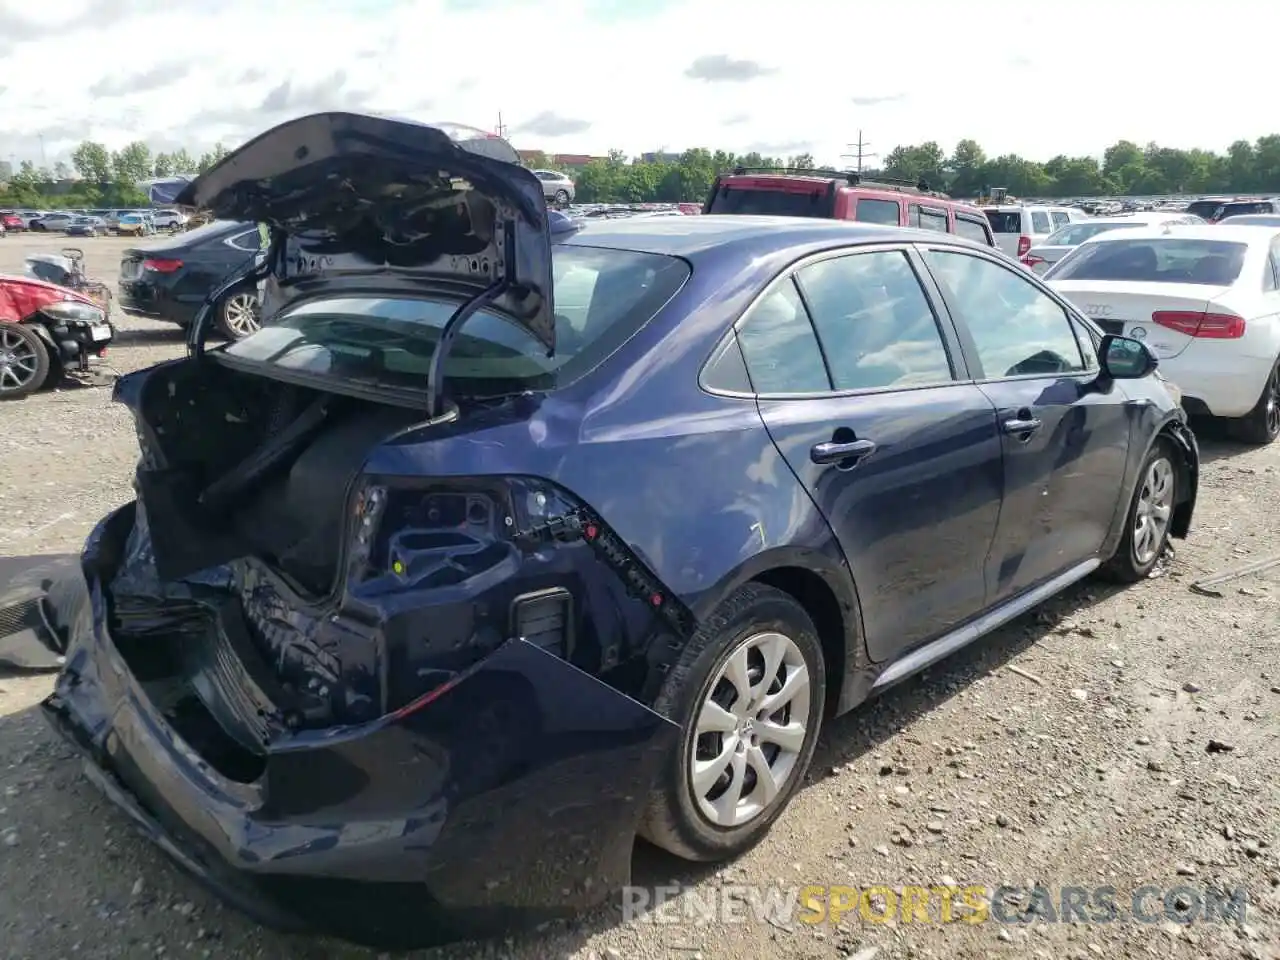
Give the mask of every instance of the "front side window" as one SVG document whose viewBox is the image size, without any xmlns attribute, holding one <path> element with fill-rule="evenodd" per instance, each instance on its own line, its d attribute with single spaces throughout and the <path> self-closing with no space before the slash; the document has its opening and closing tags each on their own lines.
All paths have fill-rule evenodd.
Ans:
<svg viewBox="0 0 1280 960">
<path fill-rule="evenodd" d="M 595 367 L 645 324 L 675 295 L 691 273 L 685 261 L 673 257 L 625 250 L 557 245 L 553 258 L 553 278 L 556 307 L 556 349 L 553 356 L 526 330 L 497 314 L 479 313 L 466 321 L 446 361 L 444 374 L 458 392 L 473 396 L 497 396 L 528 390 L 546 390 L 564 386 Z M 457 308 L 458 302 L 422 298 L 349 295 L 320 298 L 286 306 L 257 332 L 224 348 L 225 355 L 290 370 L 406 390 L 425 390 L 430 359 L 443 325 Z"/>
<path fill-rule="evenodd" d="M 812 314 L 837 390 L 877 389 L 942 383 L 952 379 L 950 361 L 930 305 L 906 254 L 897 250 L 854 254 L 822 261 L 801 269 L 797 278 Z"/>
<path fill-rule="evenodd" d="M 926 253 L 927 262 L 971 334 L 985 379 L 1035 375 L 1046 376 L 1082 372 L 1085 368 L 1080 348 L 1065 309 L 1023 275 L 985 258 L 953 251 L 931 250 Z"/>
<path fill-rule="evenodd" d="M 760 395 L 825 392 L 830 389 L 821 351 L 813 328 L 793 281 L 789 279 L 781 283 L 754 306 L 738 331 L 738 339 L 755 392 Z"/>
</svg>

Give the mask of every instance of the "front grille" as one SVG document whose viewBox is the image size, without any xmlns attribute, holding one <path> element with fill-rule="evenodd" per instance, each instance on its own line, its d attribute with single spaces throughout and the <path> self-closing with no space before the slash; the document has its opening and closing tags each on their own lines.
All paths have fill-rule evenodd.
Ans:
<svg viewBox="0 0 1280 960">
<path fill-rule="evenodd" d="M 30 598 L 13 605 L 0 608 L 0 637 L 20 632 L 28 629 L 40 631 L 44 628 L 45 622 L 40 606 L 41 602 L 39 598 Z"/>
</svg>

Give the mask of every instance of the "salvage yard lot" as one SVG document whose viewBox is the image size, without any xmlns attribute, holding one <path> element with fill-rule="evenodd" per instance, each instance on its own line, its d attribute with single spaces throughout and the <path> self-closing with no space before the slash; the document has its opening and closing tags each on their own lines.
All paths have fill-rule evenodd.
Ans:
<svg viewBox="0 0 1280 960">
<path fill-rule="evenodd" d="M 808 958 L 1095 957 L 1280 957 L 1280 567 L 1230 581 L 1212 598 L 1188 589 L 1197 579 L 1280 551 L 1280 444 L 1258 450 L 1229 443 L 1201 434 L 1205 464 L 1193 533 L 1156 578 L 1125 590 L 1087 583 L 827 728 L 808 783 L 764 844 L 744 859 L 718 871 L 691 868 L 643 846 L 637 851 L 636 884 L 695 884 L 704 900 L 725 886 L 888 885 L 1115 887 L 1122 906 L 1139 886 L 1248 891 L 1247 923 L 1004 924 L 868 923 L 853 912 L 836 928 L 792 921 L 689 924 L 621 922 L 609 912 L 509 942 L 453 948 L 414 956 Z M 5 958 L 269 957 L 273 960 L 377 956 L 355 948 L 267 932 L 218 904 L 139 837 L 84 779 L 69 753 L 46 731 L 34 708 L 50 687 L 49 677 L 0 676 L 0 954 Z M 0 406 L 0 556 L 73 552 L 101 514 L 128 499 L 136 449 L 131 423 L 102 387 L 61 389 Z M 108 360 L 121 373 L 182 354 L 182 334 L 168 325 L 116 317 L 121 332 Z M 114 286 L 119 253 L 132 240 L 80 240 L 89 274 Z M 11 236 L 0 242 L 0 272 L 19 272 L 25 251 L 63 247 L 61 238 Z M 1211 738 L 1233 749 L 1208 753 Z"/>
</svg>

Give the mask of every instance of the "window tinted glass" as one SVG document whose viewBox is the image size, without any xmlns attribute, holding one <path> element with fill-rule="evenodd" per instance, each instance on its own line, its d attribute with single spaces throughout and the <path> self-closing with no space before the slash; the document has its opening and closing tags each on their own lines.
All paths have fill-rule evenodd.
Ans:
<svg viewBox="0 0 1280 960">
<path fill-rule="evenodd" d="M 909 207 L 909 225 L 914 227 L 948 233 L 948 218 L 945 212 L 931 210 L 912 203 Z"/>
<path fill-rule="evenodd" d="M 1055 211 L 1051 213 L 1053 228 L 1057 229 L 1067 225 L 1071 222 L 1070 216 L 1065 212 Z"/>
<path fill-rule="evenodd" d="M 862 222 L 890 225 L 900 225 L 900 208 L 897 202 L 879 199 L 862 198 L 857 200 L 855 211 L 855 219 Z"/>
<path fill-rule="evenodd" d="M 1016 211 L 1005 212 L 993 210 L 986 210 L 986 215 L 993 232 L 997 234 L 1022 234 L 1022 220 L 1020 212 Z"/>
<path fill-rule="evenodd" d="M 866 389 L 944 382 L 952 378 L 948 357 L 930 306 L 906 255 L 898 250 L 851 255 L 820 262 L 799 271 L 799 282 L 807 300 L 829 364 L 835 387 L 841 390 Z"/>
<path fill-rule="evenodd" d="M 1123 239 L 1103 239 L 1078 247 L 1069 259 L 1065 258 L 1046 276 L 1056 280 L 1100 280 L 1202 284 L 1220 286 L 1231 285 L 1240 274 L 1247 249 L 1244 243 L 1171 237 Z"/>
<path fill-rule="evenodd" d="M 1041 242 L 1046 245 L 1076 246 L 1097 235 L 1111 230 L 1144 226 L 1139 223 L 1111 222 L 1097 223 L 1084 222 L 1070 225 L 1055 232 Z"/>
<path fill-rule="evenodd" d="M 1274 212 L 1272 208 L 1272 203 L 1268 201 L 1229 203 L 1224 205 L 1219 217 L 1224 217 L 1251 214 L 1262 214 Z"/>
<path fill-rule="evenodd" d="M 967 218 L 957 215 L 955 222 L 955 229 L 956 235 L 985 245 L 991 245 L 983 225 Z"/>
<path fill-rule="evenodd" d="M 946 289 L 974 340 L 985 377 L 990 378 L 1036 374 L 1045 375 L 1076 372 L 1084 369 L 1079 347 L 1065 311 L 1030 281 L 1011 270 L 979 257 L 934 250 L 926 254 L 930 266 Z"/>
<path fill-rule="evenodd" d="M 793 282 L 789 281 L 780 285 L 755 306 L 738 332 L 738 338 L 751 378 L 753 388 L 757 394 L 828 392 L 830 386 L 816 337 Z"/>
<path fill-rule="evenodd" d="M 1219 200 L 1201 200 L 1190 203 L 1185 212 L 1207 219 L 1213 217 L 1215 213 L 1223 206 L 1223 202 Z"/>
<path fill-rule="evenodd" d="M 1046 234 L 1051 232 L 1050 220 L 1047 214 L 1043 212 L 1032 212 L 1032 222 L 1033 232 L 1037 234 Z"/>
<path fill-rule="evenodd" d="M 556 302 L 556 352 L 549 358 L 544 347 L 518 325 L 495 314 L 481 313 L 467 321 L 445 363 L 445 373 L 459 391 L 490 397 L 529 389 L 552 389 L 572 381 L 604 360 L 653 316 L 680 289 L 690 273 L 684 260 L 637 252 L 557 244 L 553 258 L 553 279 Z M 413 390 L 424 390 L 431 356 L 443 325 L 457 308 L 457 302 L 425 299 L 349 296 L 307 301 L 280 311 L 258 332 L 225 347 L 226 354 L 295 370 Z"/>
<path fill-rule="evenodd" d="M 703 384 L 710 389 L 738 393 L 752 393 L 752 386 L 742 353 L 735 336 L 730 336 L 708 363 L 702 379 Z"/>
<path fill-rule="evenodd" d="M 724 185 L 712 200 L 710 212 L 720 214 L 795 216 L 804 217 L 827 218 L 833 215 L 833 199 L 825 183 L 815 184 L 813 191 L 798 192 L 763 189 L 730 185 Z"/>
</svg>

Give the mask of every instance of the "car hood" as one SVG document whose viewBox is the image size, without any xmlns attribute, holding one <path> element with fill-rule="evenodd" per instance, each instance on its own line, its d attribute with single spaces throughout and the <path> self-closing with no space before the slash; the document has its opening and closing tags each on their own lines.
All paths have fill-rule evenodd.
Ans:
<svg viewBox="0 0 1280 960">
<path fill-rule="evenodd" d="M 279 125 L 245 144 L 185 187 L 175 198 L 176 204 L 209 210 L 216 218 L 266 223 L 274 235 L 263 322 L 290 301 L 330 293 L 421 293 L 466 300 L 504 279 L 508 284 L 485 307 L 509 316 L 550 349 L 555 348 L 550 235 L 543 186 L 506 141 L 458 124 L 434 125 L 340 112 L 310 115 Z"/>
</svg>

